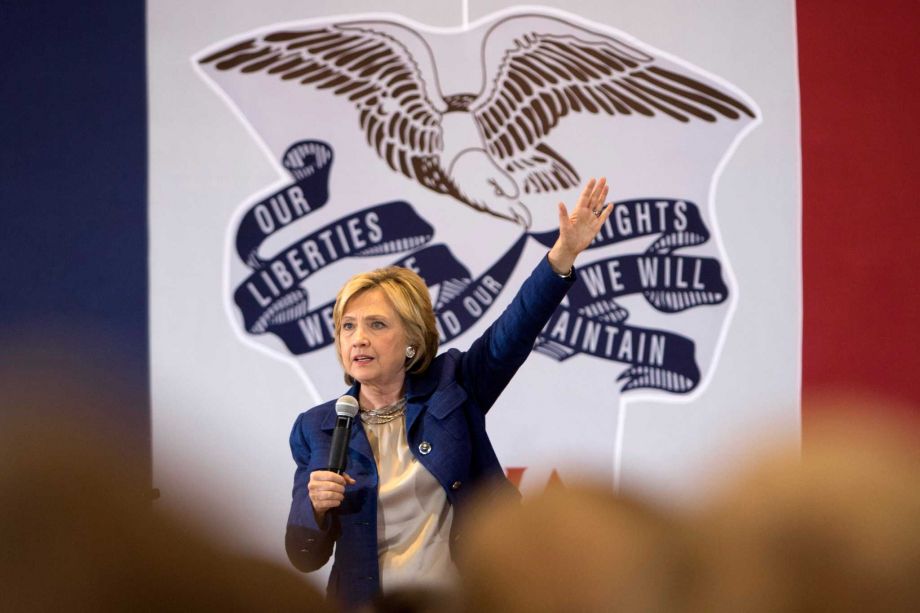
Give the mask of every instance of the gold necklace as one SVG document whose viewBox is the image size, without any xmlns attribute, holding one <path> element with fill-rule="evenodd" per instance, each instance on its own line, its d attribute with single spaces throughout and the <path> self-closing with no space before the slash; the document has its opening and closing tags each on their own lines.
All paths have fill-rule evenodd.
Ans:
<svg viewBox="0 0 920 613">
<path fill-rule="evenodd" d="M 406 398 L 404 397 L 393 403 L 377 409 L 370 409 L 360 408 L 360 415 L 363 423 L 375 425 L 388 423 L 400 417 L 405 413 L 406 403 Z"/>
</svg>

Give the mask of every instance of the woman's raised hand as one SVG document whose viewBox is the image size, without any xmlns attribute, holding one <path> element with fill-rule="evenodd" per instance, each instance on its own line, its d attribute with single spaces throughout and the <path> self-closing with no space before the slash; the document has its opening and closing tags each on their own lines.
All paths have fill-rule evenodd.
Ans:
<svg viewBox="0 0 920 613">
<path fill-rule="evenodd" d="M 322 523 L 324 516 L 328 510 L 340 506 L 344 498 L 345 486 L 354 484 L 355 480 L 346 474 L 340 475 L 334 472 L 317 470 L 311 473 L 308 488 L 309 496 L 314 509 L 315 518 L 318 524 Z"/>
<path fill-rule="evenodd" d="M 610 186 L 606 185 L 606 179 L 602 177 L 598 180 L 590 179 L 582 191 L 570 214 L 563 202 L 558 203 L 559 223 L 559 237 L 549 253 L 549 262 L 556 273 L 565 274 L 570 271 L 578 254 L 590 244 L 612 211 L 613 203 L 604 203 Z"/>
</svg>

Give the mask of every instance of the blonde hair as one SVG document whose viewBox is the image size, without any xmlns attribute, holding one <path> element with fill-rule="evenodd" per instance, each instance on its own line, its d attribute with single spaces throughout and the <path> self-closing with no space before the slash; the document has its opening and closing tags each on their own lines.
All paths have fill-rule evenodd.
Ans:
<svg viewBox="0 0 920 613">
<path fill-rule="evenodd" d="M 340 336 L 342 321 L 346 306 L 351 299 L 369 290 L 380 289 L 394 308 L 400 318 L 405 329 L 408 343 L 415 349 L 415 356 L 407 359 L 405 368 L 408 374 L 420 374 L 426 370 L 436 355 L 439 339 L 431 300 L 426 283 L 417 273 L 403 267 L 391 266 L 355 275 L 349 279 L 338 293 L 333 310 L 333 321 L 335 344 L 337 356 L 344 371 L 346 367 L 342 361 Z M 344 377 L 347 384 L 351 385 L 355 381 L 346 371 Z"/>
</svg>

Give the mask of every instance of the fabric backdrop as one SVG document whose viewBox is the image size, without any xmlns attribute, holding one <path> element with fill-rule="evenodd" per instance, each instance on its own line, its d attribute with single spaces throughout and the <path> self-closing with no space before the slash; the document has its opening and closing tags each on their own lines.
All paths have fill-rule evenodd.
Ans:
<svg viewBox="0 0 920 613">
<path fill-rule="evenodd" d="M 431 287 L 444 347 L 464 348 L 495 318 L 553 239 L 556 201 L 572 203 L 587 177 L 607 176 L 617 211 L 579 263 L 579 282 L 547 326 L 532 355 L 489 415 L 489 428 L 500 459 L 527 495 L 551 482 L 589 480 L 645 491 L 675 503 L 691 502 L 765 434 L 797 440 L 799 429 L 801 306 L 799 127 L 793 3 L 720 2 L 687 3 L 663 1 L 596 6 L 571 2 L 537 8 L 475 2 L 470 8 L 412 3 L 350 3 L 346 15 L 339 3 L 151 3 L 148 7 L 148 67 L 150 114 L 150 328 L 154 483 L 164 491 L 163 504 L 204 510 L 213 530 L 228 534 L 243 548 L 280 556 L 293 467 L 286 438 L 296 413 L 345 391 L 331 339 L 328 310 L 339 286 L 354 272 L 396 263 L 416 268 Z"/>
</svg>

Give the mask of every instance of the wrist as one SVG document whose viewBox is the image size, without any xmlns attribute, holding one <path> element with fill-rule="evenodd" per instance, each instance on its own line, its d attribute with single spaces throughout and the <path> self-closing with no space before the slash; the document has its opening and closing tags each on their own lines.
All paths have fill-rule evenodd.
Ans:
<svg viewBox="0 0 920 613">
<path fill-rule="evenodd" d="M 551 251 L 547 256 L 548 263 L 551 269 L 555 274 L 564 279 L 571 279 L 574 274 L 574 259 L 554 257 Z"/>
<path fill-rule="evenodd" d="M 547 255 L 547 259 L 550 266 L 555 273 L 561 276 L 566 276 L 570 274 L 573 269 L 575 257 L 570 254 L 564 253 L 557 244 L 551 249 Z"/>
</svg>

